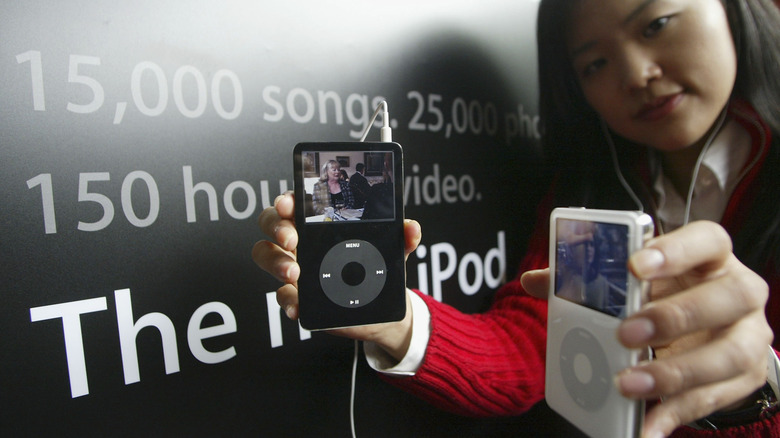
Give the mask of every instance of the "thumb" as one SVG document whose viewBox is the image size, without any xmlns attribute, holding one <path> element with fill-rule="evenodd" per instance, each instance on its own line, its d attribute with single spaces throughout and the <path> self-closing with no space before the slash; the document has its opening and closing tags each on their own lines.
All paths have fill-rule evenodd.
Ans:
<svg viewBox="0 0 780 438">
<path fill-rule="evenodd" d="M 535 297 L 547 300 L 548 296 L 550 281 L 550 272 L 549 268 L 527 271 L 523 273 L 520 280 L 523 287 L 527 293 Z"/>
</svg>

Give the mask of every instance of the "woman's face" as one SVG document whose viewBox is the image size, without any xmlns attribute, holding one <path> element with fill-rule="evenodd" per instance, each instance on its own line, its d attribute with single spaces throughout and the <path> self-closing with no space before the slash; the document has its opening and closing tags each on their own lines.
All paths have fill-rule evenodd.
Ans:
<svg viewBox="0 0 780 438">
<path fill-rule="evenodd" d="M 730 98 L 736 77 L 736 55 L 724 8 L 719 0 L 580 0 L 572 11 L 572 25 L 568 45 L 574 69 L 586 99 L 612 130 L 634 142 L 647 145 L 663 151 L 676 151 L 699 142 L 711 128 Z"/>
<path fill-rule="evenodd" d="M 340 177 L 340 166 L 337 164 L 332 164 L 330 165 L 329 165 L 327 173 L 328 173 L 328 179 L 331 181 L 335 181 L 339 179 Z"/>
</svg>

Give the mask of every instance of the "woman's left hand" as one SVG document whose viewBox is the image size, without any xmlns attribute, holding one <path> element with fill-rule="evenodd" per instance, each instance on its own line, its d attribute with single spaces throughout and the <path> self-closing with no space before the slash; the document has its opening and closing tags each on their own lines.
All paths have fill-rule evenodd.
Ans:
<svg viewBox="0 0 780 438">
<path fill-rule="evenodd" d="M 635 398 L 664 398 L 645 416 L 645 436 L 669 435 L 679 426 L 699 419 L 719 410 L 738 408 L 746 398 L 766 382 L 767 346 L 772 343 L 773 333 L 766 319 L 764 308 L 768 297 L 768 285 L 760 276 L 743 265 L 733 253 L 730 236 L 719 224 L 702 221 L 690 224 L 666 235 L 654 239 L 629 259 L 629 268 L 639 279 L 651 281 L 650 302 L 622 323 L 617 336 L 626 347 L 641 348 L 649 345 L 655 349 L 656 360 L 644 363 L 620 373 L 616 383 L 624 395 Z"/>
<path fill-rule="evenodd" d="M 643 436 L 669 436 L 677 427 L 704 417 L 716 411 L 738 408 L 750 395 L 766 381 L 767 349 L 774 337 L 764 312 L 769 291 L 767 283 L 758 275 L 742 264 L 733 253 L 730 236 L 719 224 L 701 220 L 654 239 L 629 258 L 629 269 L 639 278 L 650 282 L 650 301 L 637 312 L 624 320 L 618 330 L 618 337 L 625 346 L 632 348 L 653 347 L 656 359 L 625 370 L 618 375 L 616 383 L 623 394 L 629 398 L 664 399 L 646 414 Z M 532 271 L 523 276 L 523 286 L 538 297 L 550 278 L 541 271 Z"/>
</svg>

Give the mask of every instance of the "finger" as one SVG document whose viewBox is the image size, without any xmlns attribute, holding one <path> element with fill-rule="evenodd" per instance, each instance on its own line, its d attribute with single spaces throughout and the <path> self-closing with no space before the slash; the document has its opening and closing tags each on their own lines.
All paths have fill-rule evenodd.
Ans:
<svg viewBox="0 0 780 438">
<path fill-rule="evenodd" d="M 702 387 L 667 399 L 653 407 L 645 416 L 643 431 L 643 437 L 654 437 L 669 436 L 678 427 L 695 421 L 727 407 L 734 398 L 743 399 L 749 396 L 757 387 L 751 385 L 742 378 L 736 379 L 714 385 Z"/>
<path fill-rule="evenodd" d="M 283 283 L 293 283 L 297 282 L 300 272 L 300 268 L 293 254 L 268 241 L 259 241 L 253 246 L 252 253 L 252 257 L 257 265 Z"/>
<path fill-rule="evenodd" d="M 280 216 L 278 210 L 272 206 L 263 210 L 258 219 L 261 230 L 264 234 L 270 237 L 283 248 L 290 251 L 294 250 L 297 246 L 298 240 L 298 235 L 293 222 Z"/>
<path fill-rule="evenodd" d="M 566 237 L 566 243 L 573 246 L 585 242 L 589 242 L 593 241 L 594 237 L 593 232 L 586 232 L 588 233 L 577 234 L 577 233 L 570 235 Z"/>
<path fill-rule="evenodd" d="M 338 329 L 329 331 L 329 333 L 336 335 L 360 340 L 373 342 L 379 346 L 399 362 L 405 357 L 411 343 L 413 312 L 410 296 L 414 293 L 407 289 L 406 294 L 406 312 L 404 318 L 399 321 Z"/>
<path fill-rule="evenodd" d="M 288 191 L 280 195 L 275 198 L 273 206 L 265 208 L 261 213 L 259 220 L 260 227 L 264 232 L 271 231 L 266 224 L 274 224 L 283 218 L 292 221 L 294 218 L 294 199 L 291 192 Z"/>
<path fill-rule="evenodd" d="M 662 354 L 663 358 L 644 363 L 620 373 L 616 381 L 621 393 L 630 398 L 638 398 L 661 397 L 673 395 L 718 382 L 730 380 L 741 376 L 751 383 L 752 387 L 759 387 L 766 380 L 766 346 L 771 342 L 772 334 L 767 325 L 762 323 L 763 317 L 758 313 L 723 332 L 710 342 L 699 347 L 682 352 L 672 351 L 670 355 Z M 673 350 L 685 349 L 672 346 Z M 731 399 L 732 404 L 737 399 Z"/>
<path fill-rule="evenodd" d="M 691 271 L 696 271 L 705 276 L 715 272 L 725 263 L 732 250 L 731 239 L 727 232 L 719 225 L 709 221 L 699 221 L 688 225 L 663 236 L 650 240 L 644 248 L 634 253 L 629 260 L 629 269 L 639 278 L 645 280 L 679 275 Z"/>
<path fill-rule="evenodd" d="M 532 296 L 546 300 L 548 298 L 550 283 L 550 271 L 548 267 L 544 269 L 534 270 L 527 271 L 523 273 L 520 279 L 522 285 L 526 292 Z"/>
<path fill-rule="evenodd" d="M 417 221 L 409 219 L 405 219 L 404 222 L 405 248 L 405 258 L 408 258 L 409 254 L 415 251 L 420 242 L 422 237 L 421 232 L 421 226 Z"/>
<path fill-rule="evenodd" d="M 284 311 L 288 318 L 292 320 L 298 320 L 299 311 L 298 290 L 293 284 L 286 284 L 277 290 L 276 299 L 277 297 L 277 302 Z"/>
<path fill-rule="evenodd" d="M 684 293 L 678 293 L 650 302 L 622 323 L 618 329 L 618 338 L 628 347 L 636 348 L 648 345 L 655 346 L 664 345 L 681 336 L 706 329 L 716 329 L 730 325 L 753 312 L 762 311 L 768 298 L 768 285 L 761 277 L 746 268 L 734 269 L 735 273 L 706 282 L 687 289 Z"/>
<path fill-rule="evenodd" d="M 288 191 L 278 196 L 274 201 L 274 206 L 278 212 L 279 216 L 282 218 L 292 220 L 294 217 L 294 199 L 292 191 Z"/>
</svg>

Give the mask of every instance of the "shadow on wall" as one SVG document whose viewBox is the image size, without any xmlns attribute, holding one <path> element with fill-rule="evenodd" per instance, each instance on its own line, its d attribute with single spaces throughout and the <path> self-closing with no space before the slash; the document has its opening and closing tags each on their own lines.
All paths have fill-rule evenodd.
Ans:
<svg viewBox="0 0 780 438">
<path fill-rule="evenodd" d="M 424 230 L 423 243 L 446 241 L 456 235 L 459 242 L 485 252 L 496 245 L 496 230 L 506 230 L 506 279 L 514 278 L 536 220 L 536 206 L 548 188 L 549 175 L 543 161 L 538 138 L 534 132 L 537 113 L 537 86 L 535 50 L 518 46 L 514 71 L 506 71 L 506 59 L 499 65 L 494 54 L 475 39 L 455 30 L 442 29 L 418 40 L 423 43 L 408 51 L 398 62 L 407 75 L 395 79 L 401 84 L 391 88 L 402 90 L 426 90 L 421 99 L 409 99 L 405 96 L 394 96 L 393 101 L 406 102 L 402 114 L 395 113 L 392 117 L 410 121 L 418 112 L 425 131 L 399 130 L 394 138 L 404 146 L 407 188 L 406 216 L 420 221 Z M 455 202 L 449 203 L 435 196 L 438 188 L 433 180 L 427 186 L 424 179 L 434 174 L 433 163 L 438 164 L 438 182 L 446 175 L 452 175 L 460 182 L 474 180 L 473 197 L 454 196 Z M 456 283 L 444 288 L 444 301 L 469 312 L 484 309 L 484 289 L 468 299 L 458 291 Z M 440 120 L 430 108 L 431 104 L 441 109 L 443 117 L 442 127 L 436 133 L 430 128 Z M 408 274 L 416 285 L 416 271 L 409 266 Z M 457 133 L 454 125 L 467 125 L 463 133 Z M 441 94 L 441 103 L 432 99 L 432 94 Z M 414 254 L 409 260 L 415 262 Z"/>
<path fill-rule="evenodd" d="M 399 62 L 408 73 L 394 89 L 420 90 L 444 96 L 440 103 L 444 116 L 442 131 L 434 132 L 428 124 L 438 124 L 438 119 L 429 109 L 430 95 L 422 95 L 422 101 L 412 100 L 402 109 L 412 114 L 398 114 L 398 104 L 392 116 L 410 120 L 416 111 L 423 111 L 419 121 L 427 126 L 424 132 L 403 131 L 394 136 L 404 147 L 407 179 L 417 174 L 412 166 L 424 168 L 436 162 L 442 174 L 471 175 L 482 198 L 477 201 L 435 204 L 416 203 L 410 193 L 405 216 L 421 221 L 425 245 L 458 236 L 460 246 L 480 246 L 486 241 L 495 246 L 495 230 L 506 230 L 507 278 L 514 276 L 536 221 L 536 207 L 549 185 L 537 139 L 532 136 L 507 135 L 507 120 L 517 113 L 518 105 L 523 105 L 531 115 L 536 113 L 536 58 L 518 48 L 518 69 L 527 94 L 533 100 L 523 101 L 528 96 L 517 96 L 516 88 L 508 76 L 514 73 L 500 69 L 486 49 L 455 30 L 433 33 Z M 358 380 L 358 397 L 372 399 L 365 401 L 357 418 L 358 430 L 380 431 L 376 436 L 470 437 L 475 436 L 507 437 L 528 436 L 578 437 L 583 435 L 540 401 L 530 412 L 516 417 L 484 419 L 466 418 L 441 411 L 372 377 Z M 497 126 L 496 135 L 470 132 L 452 135 L 445 141 L 440 141 L 448 123 L 453 123 L 454 98 L 483 109 L 490 103 L 496 108 Z M 492 298 L 492 292 L 484 292 L 468 297 L 459 291 L 457 281 L 444 284 L 443 301 L 467 313 L 484 310 Z M 416 284 L 417 279 L 413 254 L 407 269 L 410 284 Z M 394 96 L 393 100 L 404 101 L 408 96 Z"/>
</svg>

